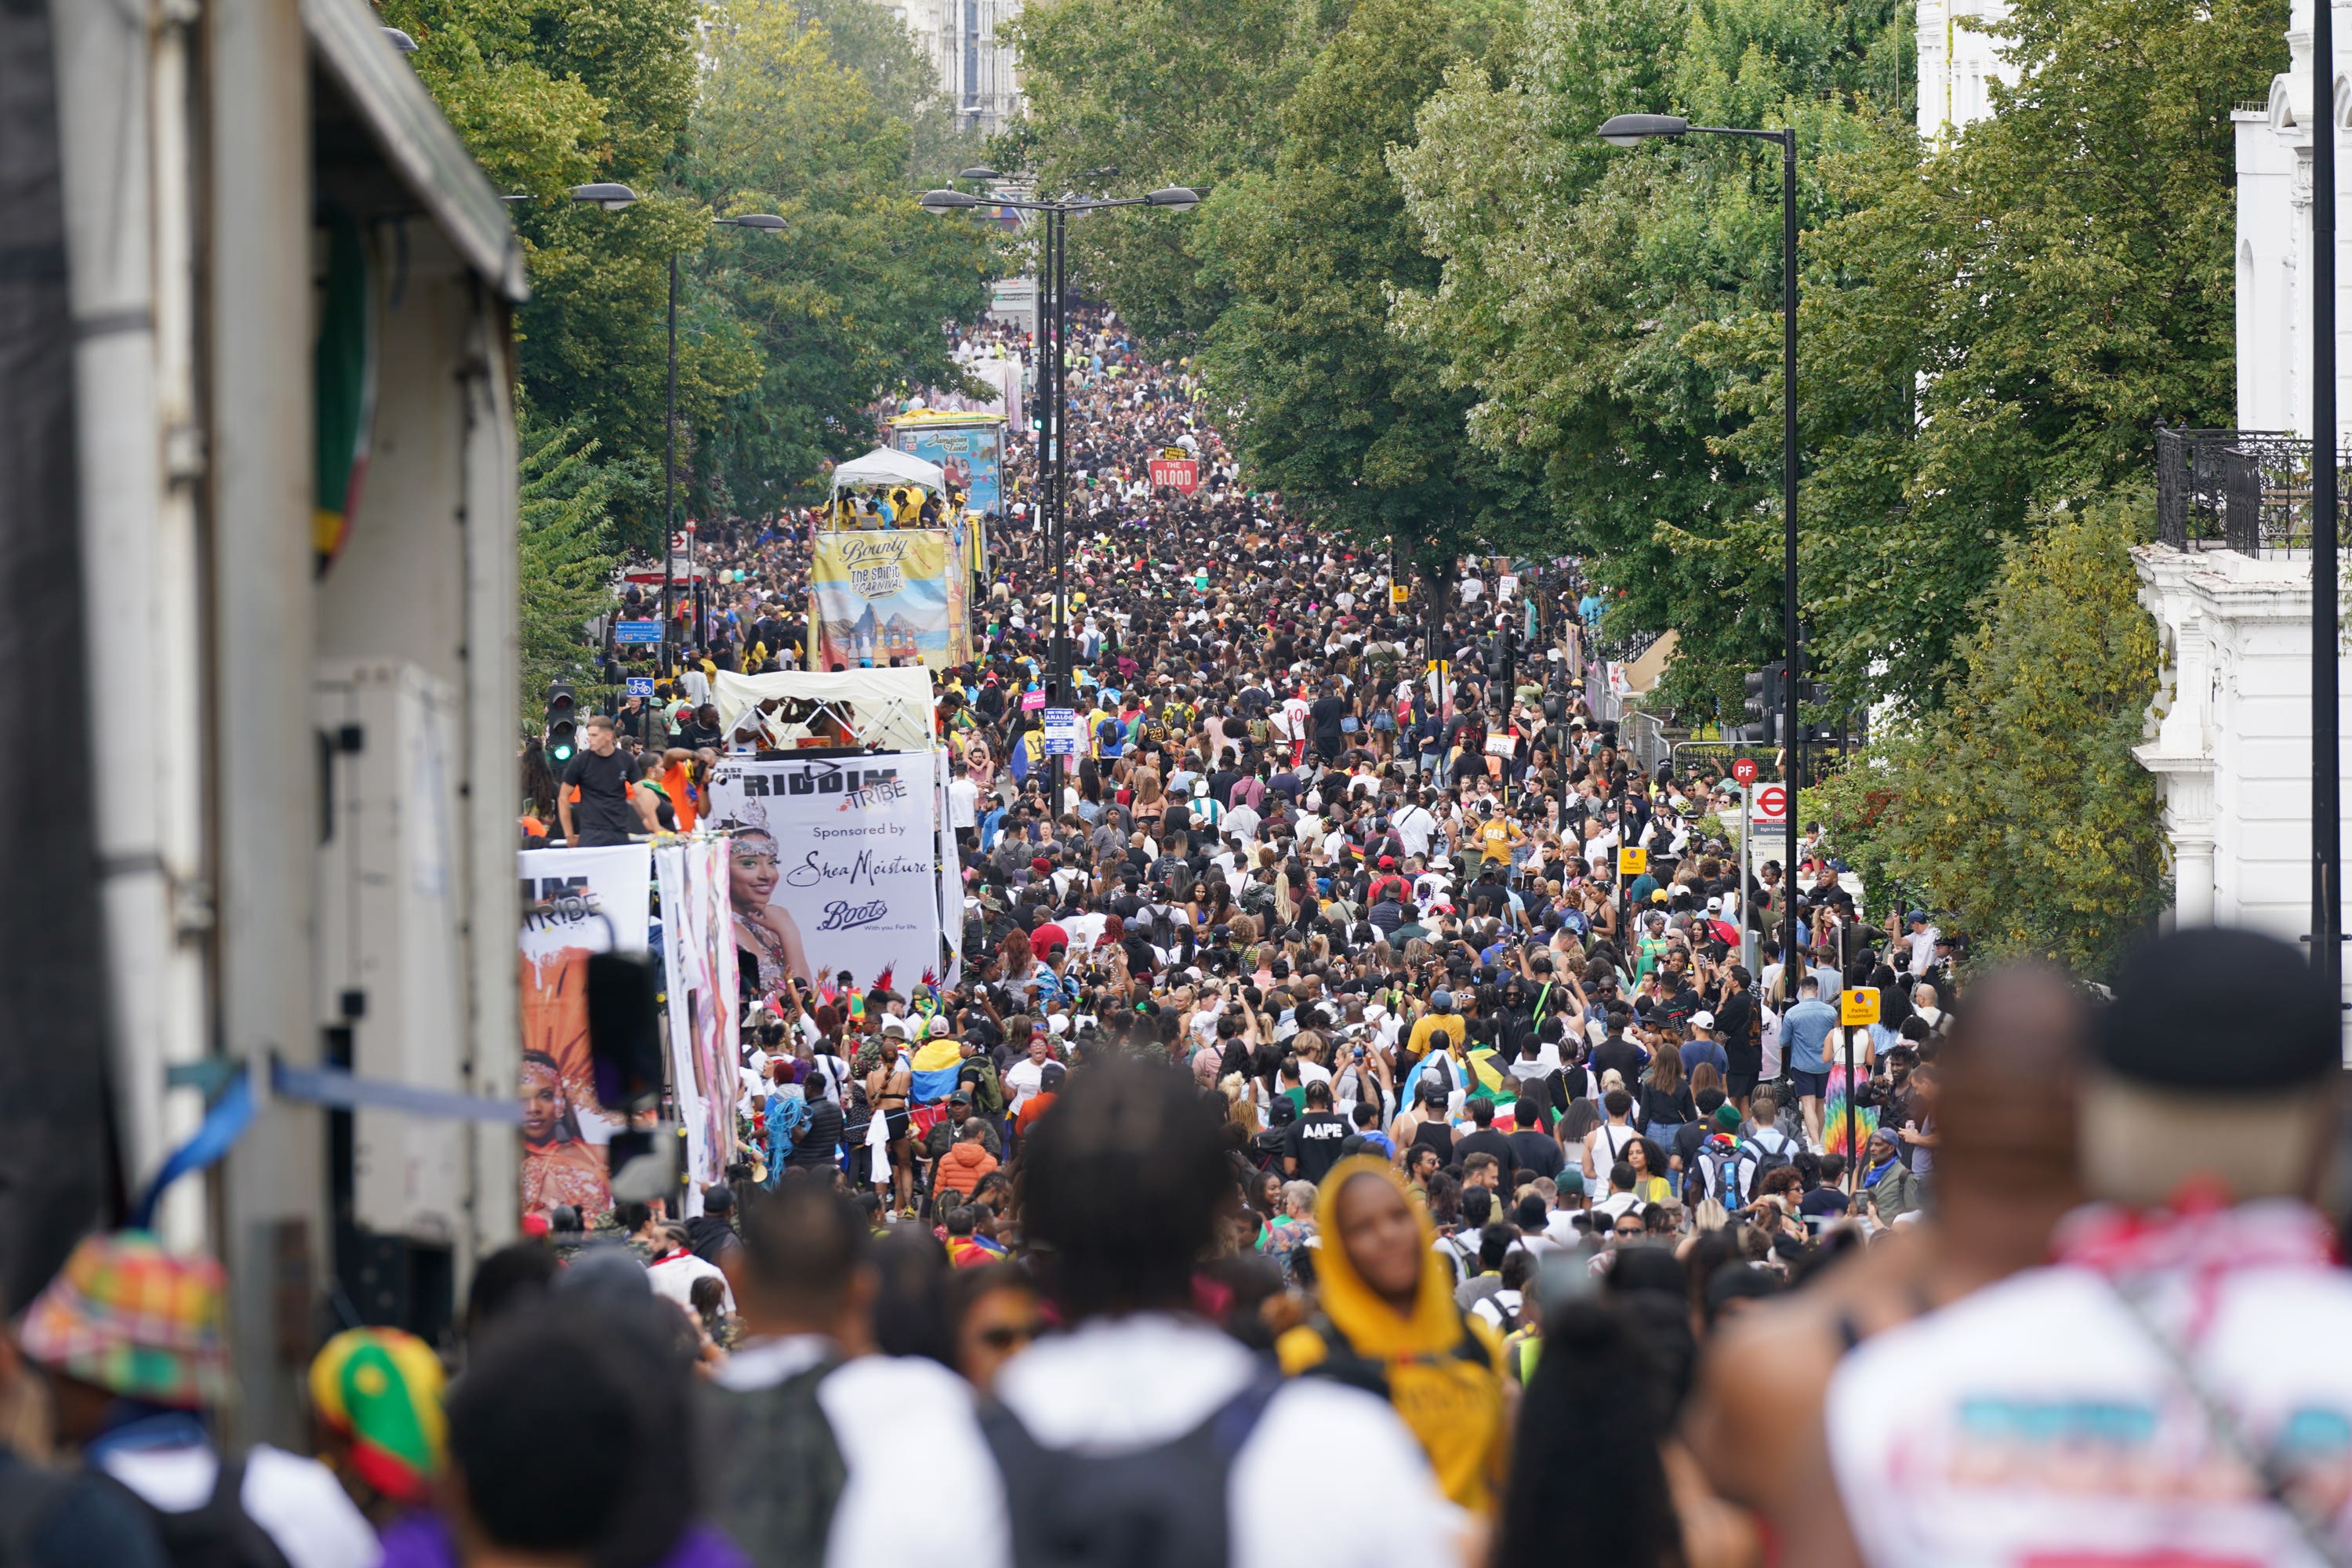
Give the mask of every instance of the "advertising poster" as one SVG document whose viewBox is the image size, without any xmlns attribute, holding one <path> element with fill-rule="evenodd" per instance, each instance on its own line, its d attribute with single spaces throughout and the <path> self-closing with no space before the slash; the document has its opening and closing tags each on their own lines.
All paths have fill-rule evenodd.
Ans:
<svg viewBox="0 0 2352 1568">
<path fill-rule="evenodd" d="M 587 1035 L 586 961 L 592 952 L 644 952 L 649 931 L 650 845 L 533 850 L 518 854 L 524 914 L 520 939 L 520 1091 L 523 1111 L 520 1192 L 523 1213 L 542 1212 L 558 1205 L 576 1205 L 589 1221 L 610 1207 L 606 1145 L 623 1121 L 599 1103 L 593 1085 Z"/>
<path fill-rule="evenodd" d="M 722 1180 L 734 1146 L 734 1103 L 741 1087 L 736 947 L 728 910 L 730 843 L 714 837 L 666 843 L 654 858 L 662 893 L 667 1021 L 677 1113 L 685 1132 L 688 1215 L 699 1213 L 701 1188 Z"/>
<path fill-rule="evenodd" d="M 936 769 L 932 752 L 912 751 L 835 759 L 724 760 L 711 777 L 712 827 L 730 836 L 727 891 L 734 931 L 733 945 L 755 956 L 760 967 L 756 991 L 764 998 L 802 979 L 817 990 L 835 986 L 843 971 L 862 990 L 887 971 L 901 992 L 939 971 L 940 935 Z"/>
<path fill-rule="evenodd" d="M 888 668 L 894 659 L 940 668 L 966 661 L 969 628 L 951 614 L 951 604 L 960 599 L 963 567 L 950 571 L 950 535 L 939 530 L 887 530 L 823 532 L 816 537 L 812 571 L 812 670 Z"/>
<path fill-rule="evenodd" d="M 963 493 L 965 509 L 985 514 L 1002 511 L 1002 422 L 994 416 L 961 421 L 933 417 L 903 417 L 892 423 L 892 446 L 942 468 L 951 489 Z"/>
</svg>

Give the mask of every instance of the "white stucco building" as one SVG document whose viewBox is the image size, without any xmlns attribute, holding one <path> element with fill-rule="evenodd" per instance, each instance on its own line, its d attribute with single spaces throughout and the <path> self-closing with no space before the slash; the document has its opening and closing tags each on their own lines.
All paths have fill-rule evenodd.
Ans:
<svg viewBox="0 0 2352 1568">
<path fill-rule="evenodd" d="M 2151 711 L 2151 738 L 2136 753 L 2158 781 L 2174 861 L 2175 920 L 2182 924 L 2243 924 L 2295 941 L 2310 929 L 2310 807 L 2311 661 L 2310 563 L 2307 554 L 2252 556 L 2227 549 L 2179 551 L 2158 543 L 2135 550 L 2143 603 L 2157 621 L 2164 646 L 2166 675 Z M 2352 716 L 2352 661 L 2339 656 L 2340 731 Z"/>
<path fill-rule="evenodd" d="M 2288 68 L 2273 78 L 2265 102 L 2242 106 L 2234 113 L 2237 188 L 2236 310 L 2237 427 L 2245 430 L 2285 430 L 2309 437 L 2312 397 L 2309 376 L 2311 302 L 2306 283 L 2311 239 L 2312 0 L 2294 0 L 2287 38 Z M 2347 270 L 2343 236 L 2347 191 L 2352 185 L 2342 133 L 2352 119 L 2352 88 L 2347 88 L 2345 62 L 2351 51 L 2352 5 L 2337 0 L 2333 8 L 2336 59 L 2332 107 L 2338 137 L 2338 406 L 2343 405 L 2345 376 L 2352 368 L 2352 325 L 2342 300 Z"/>
<path fill-rule="evenodd" d="M 990 132 L 999 130 L 1020 110 L 1021 93 L 1015 50 L 999 30 L 1019 14 L 1022 0 L 897 0 L 887 7 L 902 21 L 935 68 L 942 98 L 952 107 L 962 128 Z"/>
<path fill-rule="evenodd" d="M 1997 55 L 1997 41 L 1971 24 L 1990 25 L 2005 19 L 2010 10 L 2008 0 L 1917 0 L 1916 17 L 1917 35 L 1917 127 L 1922 137 L 1931 142 L 1992 112 L 1990 82 L 2013 83 L 2017 73 Z"/>
</svg>

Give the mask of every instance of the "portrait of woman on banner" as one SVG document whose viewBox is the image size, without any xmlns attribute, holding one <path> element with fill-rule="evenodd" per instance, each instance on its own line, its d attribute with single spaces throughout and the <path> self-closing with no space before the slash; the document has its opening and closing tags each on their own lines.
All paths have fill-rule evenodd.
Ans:
<svg viewBox="0 0 2352 1568">
<path fill-rule="evenodd" d="M 729 848 L 729 893 L 736 947 L 757 961 L 759 994 L 765 996 L 787 990 L 795 977 L 814 984 L 818 978 L 808 958 L 797 923 L 787 910 L 769 901 L 780 879 L 780 851 L 775 838 L 762 826 L 735 826 Z"/>
<path fill-rule="evenodd" d="M 525 1050 L 520 1066 L 521 1130 L 520 1195 L 523 1213 L 541 1213 L 560 1205 L 576 1205 L 584 1216 L 593 1216 L 611 1208 L 606 1149 L 585 1141 L 563 1085 L 562 1070 L 553 1058 L 539 1050 Z"/>
</svg>

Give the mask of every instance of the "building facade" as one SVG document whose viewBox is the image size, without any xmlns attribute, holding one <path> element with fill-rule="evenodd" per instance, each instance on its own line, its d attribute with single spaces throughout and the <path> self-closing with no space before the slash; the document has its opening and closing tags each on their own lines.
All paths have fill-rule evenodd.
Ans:
<svg viewBox="0 0 2352 1568">
<path fill-rule="evenodd" d="M 1001 29 L 1020 13 L 1021 0 L 898 0 L 887 8 L 905 25 L 935 69 L 942 99 L 954 110 L 961 128 L 987 133 L 1000 130 L 1019 112 L 1022 101 L 1016 53 Z"/>
<path fill-rule="evenodd" d="M 2013 85 L 2017 74 L 1998 54 L 1998 41 L 1981 29 L 2004 20 L 2009 13 L 2008 0 L 1918 0 L 1916 15 L 1917 33 L 1917 126 L 1922 138 L 1931 142 L 1993 112 L 1990 86 L 1993 81 Z"/>
<path fill-rule="evenodd" d="M 2238 428 L 2311 435 L 2311 300 L 2306 277 L 2312 237 L 2312 0 L 2294 0 L 2286 37 L 2288 67 L 2272 80 L 2265 102 L 2241 106 L 2234 115 L 2237 187 L 2236 314 Z M 2337 177 L 2339 214 L 2352 183 L 2341 149 L 2342 130 L 2352 118 L 2352 89 L 2347 85 L 2345 31 L 2352 26 L 2352 5 L 2338 0 L 2333 11 L 2336 40 L 2332 110 L 2339 139 Z M 2342 303 L 2337 309 L 2339 407 L 2344 398 L 2342 377 L 2352 362 L 2352 324 Z M 2347 271 L 2339 218 L 2337 267 L 2339 297 Z"/>
</svg>

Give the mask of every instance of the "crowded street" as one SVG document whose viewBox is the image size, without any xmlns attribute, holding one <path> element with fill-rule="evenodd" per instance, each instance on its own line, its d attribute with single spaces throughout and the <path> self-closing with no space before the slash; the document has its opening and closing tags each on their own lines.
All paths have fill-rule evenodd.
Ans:
<svg viewBox="0 0 2352 1568">
<path fill-rule="evenodd" d="M 24 0 L 0 8 L 1 367 L 25 407 L 0 445 L 0 585 L 48 765 L 0 839 L 19 915 L 0 952 L 1 1568 L 2352 1568 L 2352 1334 L 2341 812 L 2337 476 L 2308 431 L 2336 427 L 2334 23 L 2308 7 L 1826 4 L 1802 19 L 1711 4 L 1104 7 L 1072 0 Z"/>
</svg>

